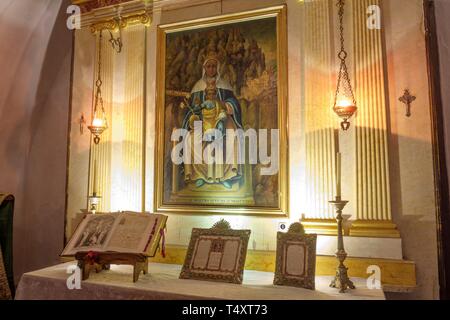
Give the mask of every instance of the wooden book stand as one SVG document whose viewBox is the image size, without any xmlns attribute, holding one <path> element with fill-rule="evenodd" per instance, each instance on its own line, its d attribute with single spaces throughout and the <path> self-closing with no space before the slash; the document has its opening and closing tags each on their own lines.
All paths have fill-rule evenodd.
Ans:
<svg viewBox="0 0 450 320">
<path fill-rule="evenodd" d="M 142 271 L 146 275 L 148 272 L 148 257 L 142 254 L 125 253 L 107 252 L 94 252 L 80 252 L 75 255 L 76 260 L 78 260 L 78 266 L 81 270 L 82 274 L 82 280 L 88 280 L 91 271 L 94 270 L 98 273 L 104 270 L 109 270 L 111 264 L 124 265 L 131 265 L 134 267 L 133 278 L 133 282 L 137 282 Z"/>
</svg>

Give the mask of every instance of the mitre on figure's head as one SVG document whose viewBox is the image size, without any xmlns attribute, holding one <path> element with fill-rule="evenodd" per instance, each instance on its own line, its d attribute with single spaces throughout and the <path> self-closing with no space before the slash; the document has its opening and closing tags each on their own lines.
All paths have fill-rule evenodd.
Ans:
<svg viewBox="0 0 450 320">
<path fill-rule="evenodd" d="M 218 55 L 215 51 L 210 51 L 205 57 L 203 64 L 203 66 L 205 66 L 207 62 L 211 60 L 215 60 L 219 65 L 220 63 L 220 61 Z"/>
</svg>

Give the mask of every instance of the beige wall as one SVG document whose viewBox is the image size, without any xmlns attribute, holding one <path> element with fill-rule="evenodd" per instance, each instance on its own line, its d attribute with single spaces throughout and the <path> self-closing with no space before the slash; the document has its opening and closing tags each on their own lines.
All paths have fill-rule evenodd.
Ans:
<svg viewBox="0 0 450 320">
<path fill-rule="evenodd" d="M 0 190 L 13 193 L 16 197 L 16 203 L 14 223 L 14 265 L 16 280 L 24 272 L 56 263 L 63 244 L 63 234 L 65 203 L 65 182 L 67 139 L 67 126 L 70 85 L 71 51 L 72 35 L 65 26 L 65 11 L 68 1 L 44 0 L 2 0 L 0 4 L 0 69 L 2 73 L 0 80 L 0 138 Z"/>
<path fill-rule="evenodd" d="M 437 298 L 439 293 L 437 261 L 436 217 L 434 187 L 432 143 L 431 138 L 431 119 L 426 59 L 425 38 L 423 18 L 423 5 L 421 0 L 385 0 L 384 13 L 388 77 L 389 81 L 390 122 L 391 133 L 390 138 L 390 165 L 393 220 L 398 225 L 403 241 L 404 259 L 416 261 L 418 289 L 413 294 L 392 296 L 398 298 L 423 298 L 428 299 Z M 409 89 L 417 98 L 412 107 L 412 115 L 409 119 L 406 115 L 406 106 L 398 101 L 405 89 Z"/>
</svg>

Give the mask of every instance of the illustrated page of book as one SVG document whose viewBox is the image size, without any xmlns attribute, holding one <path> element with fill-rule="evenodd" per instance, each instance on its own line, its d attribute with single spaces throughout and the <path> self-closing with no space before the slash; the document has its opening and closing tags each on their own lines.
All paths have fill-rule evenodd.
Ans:
<svg viewBox="0 0 450 320">
<path fill-rule="evenodd" d="M 119 215 L 118 222 L 112 235 L 108 243 L 107 248 L 108 251 L 114 251 L 132 253 L 145 253 L 147 249 L 157 237 L 157 233 L 159 233 L 159 227 L 163 218 L 161 215 L 147 214 L 124 213 Z"/>
<path fill-rule="evenodd" d="M 74 255 L 78 252 L 99 251 L 97 252 L 105 251 L 105 248 L 110 238 L 116 222 L 117 214 L 99 214 L 95 215 L 89 214 L 83 220 L 78 227 L 62 254 L 63 256 Z"/>
</svg>

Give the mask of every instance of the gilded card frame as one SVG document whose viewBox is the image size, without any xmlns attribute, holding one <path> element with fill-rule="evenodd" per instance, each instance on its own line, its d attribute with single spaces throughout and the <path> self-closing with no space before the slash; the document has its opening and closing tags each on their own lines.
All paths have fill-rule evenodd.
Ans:
<svg viewBox="0 0 450 320">
<path fill-rule="evenodd" d="M 180 275 L 180 279 L 193 279 L 197 280 L 221 282 L 229 283 L 242 284 L 249 239 L 250 238 L 251 230 L 234 230 L 230 228 L 228 223 L 222 220 L 222 221 L 218 223 L 218 227 L 214 226 L 210 229 L 193 228 L 190 241 L 183 266 Z M 237 267 L 237 271 L 230 275 L 220 275 L 196 272 L 190 267 L 193 261 L 195 252 L 198 246 L 198 241 L 201 236 L 208 236 L 220 240 L 221 238 L 230 236 L 239 238 L 240 246 L 240 252 L 238 261 L 236 261 Z"/>
<path fill-rule="evenodd" d="M 298 232 L 291 229 L 288 233 L 281 232 L 277 232 L 276 269 L 275 267 L 274 285 L 299 287 L 308 289 L 315 290 L 316 253 L 317 235 L 315 234 L 305 234 L 302 227 L 302 231 Z M 306 248 L 304 266 L 306 274 L 305 277 L 290 275 L 285 272 L 284 264 L 287 259 L 287 249 L 288 245 L 302 245 Z"/>
<path fill-rule="evenodd" d="M 153 206 L 156 213 L 165 213 L 188 214 L 192 215 L 213 214 L 241 215 L 275 217 L 289 217 L 289 180 L 288 139 L 288 111 L 287 100 L 288 94 L 287 71 L 287 12 L 286 5 L 273 7 L 232 14 L 223 15 L 215 17 L 199 19 L 191 21 L 162 25 L 157 26 L 157 73 L 156 122 L 155 127 L 156 131 L 154 160 L 155 164 L 154 179 L 154 193 Z M 166 35 L 170 33 L 222 25 L 267 18 L 276 17 L 277 35 L 277 71 L 278 120 L 280 153 L 279 153 L 278 192 L 278 207 L 253 206 L 233 207 L 223 205 L 165 204 L 163 200 L 164 194 L 164 134 L 159 134 L 165 130 L 164 124 L 165 92 L 165 68 L 166 46 Z"/>
</svg>

